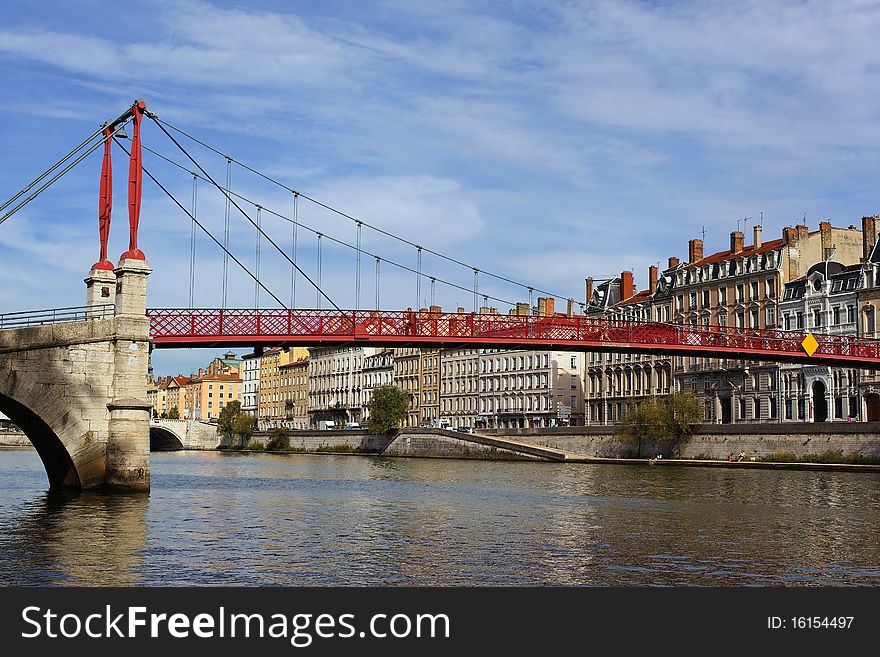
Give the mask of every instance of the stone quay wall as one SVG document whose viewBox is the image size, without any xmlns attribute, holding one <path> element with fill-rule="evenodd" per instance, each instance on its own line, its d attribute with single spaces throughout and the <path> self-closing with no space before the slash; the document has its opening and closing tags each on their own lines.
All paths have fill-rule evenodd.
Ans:
<svg viewBox="0 0 880 657">
<path fill-rule="evenodd" d="M 701 425 L 681 447 L 681 458 L 701 458 L 726 459 L 731 452 L 737 456 L 741 450 L 749 457 L 760 458 L 776 452 L 789 452 L 800 458 L 808 454 L 819 454 L 828 450 L 840 450 L 844 456 L 859 456 L 880 458 L 880 422 L 865 423 L 791 423 L 767 424 Z M 621 441 L 618 437 L 618 427 L 604 427 L 562 427 L 535 429 L 508 429 L 480 430 L 480 434 L 503 436 L 524 442 L 560 449 L 590 457 L 635 457 L 636 443 L 629 441 Z M 643 439 L 641 449 L 641 457 L 650 457 L 660 452 L 669 456 L 669 448 Z"/>
</svg>

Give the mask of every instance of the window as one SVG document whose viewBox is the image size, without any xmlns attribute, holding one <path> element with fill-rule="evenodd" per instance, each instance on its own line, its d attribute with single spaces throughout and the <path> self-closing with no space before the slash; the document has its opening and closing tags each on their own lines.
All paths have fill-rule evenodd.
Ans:
<svg viewBox="0 0 880 657">
<path fill-rule="evenodd" d="M 740 302 L 744 300 L 744 285 L 741 283 L 736 285 L 736 302 Z"/>
<path fill-rule="evenodd" d="M 869 334 L 873 334 L 875 330 L 875 315 L 873 307 L 868 306 L 865 311 L 865 332 Z"/>
<path fill-rule="evenodd" d="M 847 322 L 850 323 L 855 323 L 855 307 L 850 305 L 851 306 L 847 306 Z"/>
<path fill-rule="evenodd" d="M 796 328 L 799 329 L 803 329 L 804 327 L 804 321 L 803 312 L 798 311 L 796 314 Z"/>
<path fill-rule="evenodd" d="M 822 310 L 816 307 L 813 311 L 813 327 L 822 327 Z"/>
<path fill-rule="evenodd" d="M 697 303 L 697 297 L 696 292 L 691 292 L 689 295 L 689 308 L 692 309 L 696 307 Z"/>
<path fill-rule="evenodd" d="M 766 324 L 767 328 L 775 327 L 775 308 L 771 306 L 766 309 Z"/>
<path fill-rule="evenodd" d="M 571 368 L 576 368 L 577 366 L 577 356 L 571 356 L 570 363 Z"/>
<path fill-rule="evenodd" d="M 841 315 L 840 310 L 841 310 L 839 306 L 835 306 L 832 311 L 832 320 L 834 325 L 839 325 L 841 322 Z"/>
<path fill-rule="evenodd" d="M 577 381 L 578 377 L 575 375 L 571 375 L 570 378 L 570 385 L 571 389 L 576 389 L 577 387 Z"/>
<path fill-rule="evenodd" d="M 737 328 L 744 328 L 744 315 L 743 311 L 738 311 L 736 314 L 736 319 L 737 325 L 736 323 Z"/>
<path fill-rule="evenodd" d="M 708 289 L 703 291 L 702 300 L 702 304 L 703 308 L 708 308 L 710 305 L 710 292 Z"/>
<path fill-rule="evenodd" d="M 756 309 L 752 309 L 750 312 L 750 324 L 751 328 L 759 328 L 759 311 Z"/>
<path fill-rule="evenodd" d="M 677 297 L 678 307 L 680 310 L 683 309 L 684 305 L 684 301 L 683 300 L 684 298 L 682 294 L 679 294 Z"/>
<path fill-rule="evenodd" d="M 784 330 L 791 330 L 791 317 L 789 313 L 785 313 L 784 318 Z"/>
<path fill-rule="evenodd" d="M 771 278 L 766 280 L 766 296 L 771 299 L 776 297 L 776 280 Z"/>
<path fill-rule="evenodd" d="M 727 289 L 726 287 L 723 287 L 719 288 L 719 304 L 723 305 L 726 304 L 727 300 Z"/>
<path fill-rule="evenodd" d="M 750 296 L 751 300 L 758 300 L 758 281 L 753 281 L 750 285 Z"/>
</svg>

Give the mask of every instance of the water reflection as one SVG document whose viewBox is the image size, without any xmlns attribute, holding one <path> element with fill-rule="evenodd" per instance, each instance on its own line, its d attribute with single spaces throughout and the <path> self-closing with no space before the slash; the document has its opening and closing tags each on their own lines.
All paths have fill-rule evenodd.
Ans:
<svg viewBox="0 0 880 657">
<path fill-rule="evenodd" d="M 880 584 L 880 476 L 872 474 L 507 463 L 293 455 L 289 456 L 174 453 L 153 455 L 153 490 L 149 498 L 84 494 L 63 498 L 43 493 L 45 478 L 35 453 L 0 453 L 0 583 L 131 584 L 360 585 L 370 584 L 459 585 L 801 585 Z"/>
<path fill-rule="evenodd" d="M 9 518 L 4 514 L 2 545 L 4 556 L 0 564 L 0 581 L 10 583 L 121 586 L 137 584 L 140 580 L 141 560 L 140 553 L 146 543 L 147 527 L 145 520 L 148 500 L 143 496 L 109 496 L 98 493 L 47 492 L 39 494 L 24 504 L 17 518 Z"/>
</svg>

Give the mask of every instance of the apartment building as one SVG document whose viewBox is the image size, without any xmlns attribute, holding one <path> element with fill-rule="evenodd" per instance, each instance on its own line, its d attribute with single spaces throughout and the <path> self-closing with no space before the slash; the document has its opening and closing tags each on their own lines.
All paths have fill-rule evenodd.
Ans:
<svg viewBox="0 0 880 657">
<path fill-rule="evenodd" d="M 242 356 L 241 360 L 242 398 L 241 409 L 256 418 L 258 414 L 259 393 L 260 379 L 260 355 L 256 352 Z"/>
<path fill-rule="evenodd" d="M 362 401 L 364 409 L 363 420 L 369 420 L 369 405 L 372 398 L 373 391 L 380 386 L 393 385 L 393 369 L 394 359 L 392 349 L 383 349 L 373 355 L 364 357 L 363 374 L 363 397 Z"/>
<path fill-rule="evenodd" d="M 308 409 L 309 375 L 309 356 L 302 356 L 294 360 L 289 358 L 287 362 L 279 365 L 280 379 L 280 395 L 284 405 L 284 413 L 283 426 L 295 429 L 305 429 L 309 428 Z"/>
<path fill-rule="evenodd" d="M 310 426 L 317 426 L 321 420 L 331 420 L 342 426 L 348 422 L 362 422 L 366 411 L 363 392 L 363 375 L 364 359 L 377 353 L 380 349 L 368 347 L 348 347 L 344 348 L 327 347 L 312 349 L 309 361 L 309 402 L 308 413 Z"/>
<path fill-rule="evenodd" d="M 761 225 L 753 227 L 753 244 L 745 245 L 742 231 L 731 232 L 729 249 L 705 256 L 701 240 L 690 240 L 688 264 L 676 271 L 674 285 L 674 321 L 678 323 L 760 329 L 780 329 L 779 305 L 784 284 L 806 275 L 812 265 L 834 256 L 835 261 L 845 264 L 859 264 L 863 251 L 862 232 L 855 227 L 835 228 L 828 222 L 821 222 L 818 230 L 812 232 L 804 225 L 784 228 L 780 239 L 763 242 Z M 779 402 L 780 370 L 778 364 L 734 359 L 675 357 L 674 362 L 675 390 L 691 391 L 704 403 L 707 421 L 719 423 L 780 421 Z"/>
<path fill-rule="evenodd" d="M 864 273 L 862 264 L 846 266 L 832 260 L 814 264 L 804 276 L 785 284 L 779 311 L 783 330 L 810 332 L 856 337 L 858 333 L 858 294 L 863 282 Z M 781 421 L 797 422 L 854 421 L 861 419 L 859 396 L 860 372 L 855 369 L 810 365 L 780 364 Z"/>
<path fill-rule="evenodd" d="M 441 349 L 421 349 L 419 354 L 420 364 L 419 374 L 420 386 L 419 416 L 421 425 L 432 426 L 440 417 L 440 373 Z"/>
<path fill-rule="evenodd" d="M 584 411 L 583 368 L 583 354 L 570 352 L 519 350 L 483 350 L 479 356 L 479 413 L 475 420 L 476 426 L 482 428 L 542 427 L 583 424 Z"/>
<path fill-rule="evenodd" d="M 421 357 L 419 348 L 394 348 L 393 353 L 393 363 L 392 376 L 393 384 L 402 389 L 407 395 L 409 403 L 407 414 L 403 426 L 410 427 L 418 426 L 421 422 L 420 409 L 420 379 Z"/>
<path fill-rule="evenodd" d="M 198 420 L 207 420 L 216 419 L 224 407 L 233 401 L 241 399 L 241 388 L 242 382 L 238 374 L 209 374 L 201 369 L 199 376 L 192 379 L 186 384 L 187 418 Z"/>
<path fill-rule="evenodd" d="M 443 349 L 441 353 L 440 376 L 440 416 L 449 420 L 452 428 L 471 427 L 476 427 L 476 419 L 479 412 L 479 383 L 480 349 Z"/>
</svg>

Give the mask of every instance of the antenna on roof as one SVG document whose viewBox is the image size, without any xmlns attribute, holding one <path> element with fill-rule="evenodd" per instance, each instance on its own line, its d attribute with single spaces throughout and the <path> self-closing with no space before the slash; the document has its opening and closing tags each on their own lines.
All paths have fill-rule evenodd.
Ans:
<svg viewBox="0 0 880 657">
<path fill-rule="evenodd" d="M 701 232 L 702 236 L 702 241 L 705 242 L 706 230 L 704 225 L 700 228 L 702 228 Z M 658 265 L 659 267 L 659 262 Z"/>
</svg>

